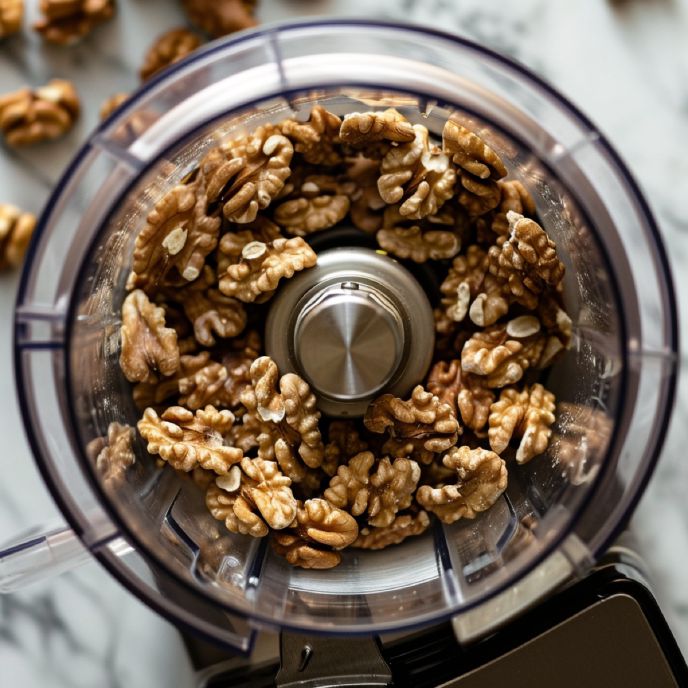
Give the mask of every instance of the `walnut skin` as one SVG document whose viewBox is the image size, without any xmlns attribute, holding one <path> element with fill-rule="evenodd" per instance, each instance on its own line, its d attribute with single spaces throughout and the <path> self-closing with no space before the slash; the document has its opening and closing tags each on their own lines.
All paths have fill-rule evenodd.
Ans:
<svg viewBox="0 0 688 688">
<path fill-rule="evenodd" d="M 390 149 L 383 159 L 380 168 L 381 175 L 378 181 L 378 189 L 381 197 L 388 204 L 400 203 L 399 213 L 409 219 L 418 219 L 435 214 L 445 201 L 453 196 L 456 175 L 450 164 L 448 157 L 436 146 L 430 146 L 427 129 L 421 125 L 414 125 L 415 137 L 413 141 Z"/>
<path fill-rule="evenodd" d="M 458 479 L 456 484 L 434 488 L 428 485 L 421 486 L 416 493 L 416 500 L 424 508 L 434 513 L 444 523 L 450 524 L 461 518 L 475 518 L 478 513 L 486 510 L 493 505 L 506 488 L 507 482 L 507 473 L 505 462 L 495 453 L 482 448 L 472 449 L 466 446 L 452 448 L 443 458 L 444 467 L 455 470 Z"/>
<path fill-rule="evenodd" d="M 256 4 L 255 0 L 183 0 L 183 6 L 191 22 L 214 38 L 253 27 L 257 22 L 253 16 L 253 12 Z"/>
<path fill-rule="evenodd" d="M 301 237 L 295 237 L 290 239 L 277 239 L 267 244 L 260 242 L 252 242 L 243 247 L 241 262 L 228 267 L 225 275 L 220 279 L 219 288 L 223 294 L 237 298 L 246 303 L 269 298 L 277 287 L 280 279 L 292 277 L 297 272 L 316 265 L 317 255 Z"/>
<path fill-rule="evenodd" d="M 340 134 L 341 141 L 357 147 L 380 141 L 385 141 L 401 143 L 408 143 L 413 141 L 416 136 L 413 126 L 398 112 L 391 108 L 381 112 L 350 113 L 345 116 L 341 125 Z"/>
<path fill-rule="evenodd" d="M 24 0 L 0 0 L 0 39 L 20 31 L 24 12 Z"/>
<path fill-rule="evenodd" d="M 421 511 L 417 514 L 399 514 L 389 526 L 377 528 L 366 526 L 359 531 L 359 535 L 351 546 L 357 548 L 375 550 L 383 549 L 389 546 L 401 543 L 406 538 L 422 534 L 428 527 L 430 523 L 429 517 L 425 511 Z"/>
<path fill-rule="evenodd" d="M 219 475 L 226 475 L 232 465 L 240 461 L 244 455 L 240 448 L 225 446 L 223 437 L 231 428 L 234 422 L 234 415 L 228 410 L 219 411 L 209 404 L 204 410 L 198 410 L 195 415 L 190 411 L 182 407 L 170 407 L 160 416 L 151 408 L 147 408 L 138 424 L 138 429 L 143 438 L 147 440 L 149 453 L 158 455 L 176 470 L 189 472 L 197 466 L 213 471 Z"/>
<path fill-rule="evenodd" d="M 16 268 L 21 265 L 36 225 L 36 217 L 31 213 L 23 212 L 15 206 L 8 204 L 0 203 L 0 271 L 10 268 Z"/>
<path fill-rule="evenodd" d="M 522 392 L 512 388 L 502 390 L 499 401 L 492 404 L 489 420 L 488 438 L 493 451 L 500 453 L 505 450 L 513 436 L 522 438 L 516 454 L 516 461 L 520 464 L 527 462 L 547 449 L 552 431 L 551 427 L 555 420 L 555 396 L 539 384 L 535 384 L 530 387 L 526 386 Z"/>
<path fill-rule="evenodd" d="M 34 90 L 26 88 L 0 97 L 0 128 L 8 144 L 14 146 L 28 145 L 57 138 L 68 132 L 73 126 L 80 113 L 80 102 L 74 86 L 69 81 L 54 79 L 44 86 Z"/>
<path fill-rule="evenodd" d="M 276 207 L 274 215 L 275 221 L 290 234 L 298 236 L 303 236 L 332 227 L 344 219 L 349 210 L 350 204 L 349 198 L 344 195 L 322 195 L 311 198 L 302 197 L 286 201 Z"/>
<path fill-rule="evenodd" d="M 331 166 L 339 164 L 342 160 L 342 155 L 338 148 L 341 119 L 321 106 L 317 105 L 312 108 L 308 121 L 301 123 L 294 120 L 286 120 L 280 125 L 283 134 L 293 142 L 295 152 L 301 154 L 304 160 L 310 164 Z"/>
<path fill-rule="evenodd" d="M 45 41 L 61 45 L 67 45 L 75 43 L 89 33 L 98 24 L 109 19 L 114 15 L 115 5 L 114 0 L 41 0 L 40 9 L 44 17 L 34 24 L 34 29 L 41 34 Z"/>
<path fill-rule="evenodd" d="M 206 180 L 209 202 L 221 204 L 223 215 L 228 221 L 243 224 L 255 221 L 259 211 L 264 210 L 281 191 L 291 171 L 290 166 L 294 150 L 291 141 L 280 133 L 277 128 L 270 125 L 256 129 L 250 138 L 230 141 L 222 147 L 211 150 L 202 161 L 200 167 L 201 176 Z"/>
<path fill-rule="evenodd" d="M 198 35 L 182 26 L 168 31 L 158 37 L 145 55 L 143 64 L 139 72 L 141 81 L 146 81 L 158 72 L 189 55 L 201 45 L 202 41 Z"/>
<path fill-rule="evenodd" d="M 510 210 L 506 216 L 509 223 L 509 238 L 499 247 L 493 245 L 488 252 L 490 273 L 506 282 L 514 300 L 532 310 L 537 308 L 540 295 L 547 287 L 557 288 L 563 280 L 565 269 L 558 257 L 555 244 L 535 221 Z"/>
<path fill-rule="evenodd" d="M 230 231 L 221 237 L 218 248 L 218 262 L 217 267 L 219 276 L 224 274 L 229 265 L 236 264 L 241 261 L 243 248 L 248 244 L 254 242 L 259 242 L 267 244 L 275 240 L 284 238 L 281 233 L 279 226 L 266 218 L 259 216 L 255 222 L 236 226 L 242 228 L 238 231 Z"/>
<path fill-rule="evenodd" d="M 128 295 L 122 306 L 122 314 L 120 368 L 130 382 L 151 382 L 158 371 L 163 375 L 172 375 L 179 369 L 180 357 L 176 331 L 165 327 L 164 310 L 152 304 L 144 292 L 137 289 Z"/>
<path fill-rule="evenodd" d="M 363 420 L 367 429 L 375 433 L 388 432 L 392 437 L 421 440 L 424 448 L 432 452 L 445 451 L 456 443 L 461 429 L 449 406 L 440 402 L 438 398 L 418 385 L 413 390 L 411 399 L 404 401 L 389 394 L 383 395 L 370 404 Z"/>
<path fill-rule="evenodd" d="M 398 458 L 392 463 L 387 457 L 376 463 L 374 453 L 366 451 L 355 456 L 345 465 L 339 466 L 337 473 L 331 480 L 323 495 L 332 505 L 349 510 L 354 517 L 366 514 L 368 524 L 377 527 L 388 527 L 393 521 L 398 510 L 409 507 L 420 476 L 420 468 L 416 462 L 403 458 Z"/>
<path fill-rule="evenodd" d="M 208 216 L 205 192 L 200 182 L 186 185 L 179 185 L 171 189 L 155 206 L 148 216 L 146 225 L 137 237 L 133 257 L 132 273 L 127 284 L 128 288 L 140 288 L 149 289 L 161 283 L 171 269 L 175 268 L 184 280 L 191 282 L 200 276 L 207 256 L 217 245 L 220 219 Z"/>
</svg>

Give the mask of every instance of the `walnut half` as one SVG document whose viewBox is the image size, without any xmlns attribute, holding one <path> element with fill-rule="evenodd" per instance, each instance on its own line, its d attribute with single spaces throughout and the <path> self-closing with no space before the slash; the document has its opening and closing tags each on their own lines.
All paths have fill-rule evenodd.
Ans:
<svg viewBox="0 0 688 688">
<path fill-rule="evenodd" d="M 23 212 L 14 205 L 0 203 L 0 270 L 19 267 L 22 262 L 36 225 L 36 217 L 31 213 Z"/>
<path fill-rule="evenodd" d="M 472 449 L 466 446 L 452 448 L 443 458 L 443 463 L 446 468 L 456 471 L 457 484 L 434 487 L 426 485 L 419 487 L 415 498 L 422 507 L 434 513 L 445 523 L 450 524 L 461 518 L 474 518 L 479 513 L 491 507 L 506 488 L 507 484 L 507 470 L 504 461 L 494 452 L 482 448 Z"/>
<path fill-rule="evenodd" d="M 20 30 L 24 12 L 24 0 L 2 0 L 0 3 L 0 38 L 8 36 Z"/>
<path fill-rule="evenodd" d="M 28 145 L 60 137 L 72 128 L 80 112 L 80 102 L 73 84 L 67 80 L 54 79 L 44 86 L 34 90 L 26 88 L 0 97 L 0 128 L 8 144 L 15 146 Z"/>
</svg>

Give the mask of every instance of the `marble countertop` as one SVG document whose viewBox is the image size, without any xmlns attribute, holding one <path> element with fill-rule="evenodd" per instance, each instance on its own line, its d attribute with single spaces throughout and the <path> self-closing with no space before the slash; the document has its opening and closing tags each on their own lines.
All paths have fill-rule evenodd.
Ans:
<svg viewBox="0 0 688 688">
<path fill-rule="evenodd" d="M 641 184 L 658 219 L 668 247 L 679 294 L 684 344 L 688 339 L 688 216 L 683 208 L 688 191 L 688 0 L 621 1 L 585 0 L 574 3 L 557 0 L 460 0 L 262 0 L 259 16 L 263 21 L 327 14 L 386 17 L 434 24 L 516 57 L 575 101 L 611 139 Z M 0 676 L 13 678 L 7 685 L 49 688 L 80 686 L 193 686 L 192 671 L 176 630 L 128 594 L 94 562 L 74 572 L 8 596 L 0 596 Z M 152 37 L 184 21 L 175 0 L 120 0 L 118 17 L 71 50 L 43 46 L 31 32 L 0 43 L 0 93 L 60 75 L 74 80 L 82 96 L 84 109 L 79 125 L 63 140 L 20 151 L 0 147 L 0 199 L 37 212 L 71 156 L 97 122 L 100 103 L 114 92 L 132 90 L 137 85 L 136 72 Z M 684 653 L 688 656 L 688 508 L 685 497 L 688 474 L 685 448 L 688 444 L 688 382 L 684 365 L 676 410 L 661 462 L 633 520 L 634 530 L 649 564 L 657 593 Z M 31 524 L 60 519 L 34 467 L 14 399 L 11 351 L 11 321 L 18 274 L 0 276 L 0 435 L 4 440 L 0 459 L 0 543 Z M 681 360 L 688 362 L 685 343 Z"/>
</svg>

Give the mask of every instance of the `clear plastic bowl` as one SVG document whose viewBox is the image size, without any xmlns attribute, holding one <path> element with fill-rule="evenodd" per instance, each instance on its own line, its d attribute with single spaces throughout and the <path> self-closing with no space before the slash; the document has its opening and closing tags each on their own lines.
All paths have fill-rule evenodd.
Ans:
<svg viewBox="0 0 688 688">
<path fill-rule="evenodd" d="M 483 629 L 531 603 L 567 578 L 583 573 L 614 537 L 634 507 L 658 457 L 674 395 L 677 343 L 675 302 L 666 257 L 653 219 L 633 179 L 606 140 L 581 113 L 548 85 L 508 59 L 462 39 L 434 31 L 378 22 L 345 20 L 272 26 L 208 46 L 147 84 L 97 130 L 72 163 L 54 193 L 41 220 L 22 281 L 16 311 L 17 385 L 27 431 L 44 479 L 79 539 L 109 570 L 146 603 L 183 625 L 246 651 L 257 627 L 290 628 L 335 633 L 366 633 L 402 629 L 481 609 Z M 105 489 L 85 451 L 89 442 L 106 434 L 110 421 L 135 425 L 139 415 L 118 365 L 120 309 L 135 236 L 154 201 L 195 167 L 202 154 L 222 139 L 292 115 L 305 116 L 316 101 L 337 113 L 392 106 L 437 134 L 450 114 L 459 113 L 500 154 L 513 178 L 520 179 L 536 200 L 539 216 L 566 263 L 565 299 L 574 324 L 573 347 L 548 375 L 547 384 L 567 408 L 558 415 L 555 441 L 546 455 L 510 470 L 509 488 L 492 510 L 448 527 L 437 523 L 424 535 L 380 552 L 346 551 L 340 568 L 313 572 L 291 568 L 261 540 L 229 535 L 207 512 L 200 493 L 170 470 L 159 470 L 141 442 L 124 490 Z"/>
</svg>

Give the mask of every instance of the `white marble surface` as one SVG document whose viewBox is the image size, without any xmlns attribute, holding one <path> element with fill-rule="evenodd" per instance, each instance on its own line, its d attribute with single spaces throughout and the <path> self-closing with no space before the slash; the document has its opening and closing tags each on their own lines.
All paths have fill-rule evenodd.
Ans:
<svg viewBox="0 0 688 688">
<path fill-rule="evenodd" d="M 688 216 L 685 211 L 688 186 L 688 0 L 628 0 L 615 8 L 602 0 L 513 0 L 509 2 L 480 0 L 263 0 L 259 16 L 266 21 L 303 15 L 330 14 L 386 17 L 429 23 L 459 33 L 518 58 L 574 100 L 612 140 L 640 182 L 656 214 L 669 249 L 680 298 L 685 343 L 688 339 L 688 304 L 685 275 L 688 268 Z M 191 671 L 174 628 L 125 592 L 95 563 L 68 575 L 0 599 L 0 685 L 56 687 L 71 686 L 192 686 Z M 57 75 L 74 80 L 84 100 L 84 112 L 78 127 L 64 140 L 17 152 L 0 147 L 0 198 L 38 212 L 67 161 L 97 122 L 99 105 L 111 92 L 134 89 L 141 56 L 154 35 L 184 20 L 174 0 L 121 0 L 119 17 L 73 49 L 46 47 L 31 33 L 0 43 L 0 93 L 28 83 L 36 86 Z M 652 569 L 657 592 L 684 652 L 688 655 L 688 510 L 685 494 L 688 483 L 688 381 L 684 372 L 674 421 L 660 465 L 634 519 L 635 530 Z M 0 276 L 0 434 L 4 445 L 0 457 L 0 542 L 26 526 L 58 517 L 57 513 L 33 466 L 14 399 L 11 356 L 12 307 L 18 276 Z M 30 18 L 35 16 L 37 2 L 28 1 Z"/>
</svg>

